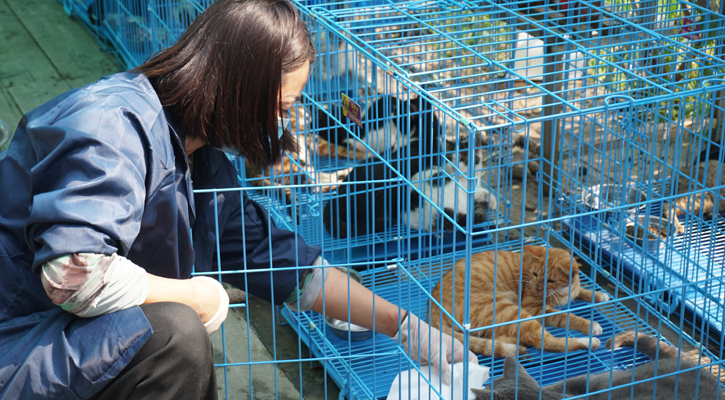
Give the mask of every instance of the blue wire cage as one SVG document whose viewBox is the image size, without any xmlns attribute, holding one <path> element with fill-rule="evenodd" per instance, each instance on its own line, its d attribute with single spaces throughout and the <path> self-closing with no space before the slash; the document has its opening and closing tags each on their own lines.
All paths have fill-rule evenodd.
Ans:
<svg viewBox="0 0 725 400">
<path fill-rule="evenodd" d="M 560 307 L 600 324 L 602 342 L 623 330 L 655 335 L 690 353 L 714 374 L 722 363 L 724 310 L 722 281 L 725 243 L 725 221 L 722 217 L 723 111 L 725 18 L 704 5 L 674 0 L 638 1 L 543 0 L 539 1 L 294 1 L 310 27 L 318 55 L 302 98 L 292 111 L 292 133 L 299 146 L 298 152 L 285 154 L 283 164 L 263 171 L 232 155 L 242 188 L 216 190 L 245 192 L 269 211 L 270 222 L 300 234 L 306 242 L 320 246 L 330 266 L 359 269 L 363 284 L 377 294 L 426 320 L 430 303 L 443 301 L 431 294 L 440 277 L 462 259 L 470 272 L 472 254 L 484 251 L 521 251 L 524 245 L 563 247 L 587 266 L 581 276 L 582 286 L 608 292 L 612 300 L 598 304 L 576 301 Z M 252 298 L 231 313 L 242 325 L 227 324 L 216 342 L 227 399 L 241 395 L 233 389 L 241 369 L 251 384 L 262 367 L 319 363 L 338 388 L 340 397 L 355 399 L 385 398 L 399 372 L 421 367 L 392 339 L 378 333 L 363 342 L 335 335 L 322 314 L 255 305 Z M 104 0 L 100 34 L 113 44 L 124 66 L 131 67 L 173 42 L 209 3 L 193 1 Z M 611 351 L 603 347 L 556 354 L 529 348 L 521 363 L 539 383 L 550 384 L 567 377 L 631 368 L 651 360 L 630 347 Z M 272 327 L 272 359 L 259 358 L 250 339 L 240 346 L 239 330 L 247 329 L 261 311 L 289 327 Z M 311 353 L 282 354 L 279 330 L 290 328 Z M 501 376 L 504 360 L 480 355 L 479 364 L 489 367 L 493 377 Z M 453 321 L 465 338 L 482 333 L 465 318 Z M 590 336 L 562 328 L 547 328 L 552 335 L 574 339 Z M 475 288 L 464 284 L 465 308 Z M 700 160 L 708 161 L 706 171 L 691 173 Z M 306 383 L 300 374 L 295 385 L 303 397 Z M 427 385 L 423 390 L 443 395 L 441 386 Z M 325 385 L 322 395 L 332 398 L 338 391 Z M 427 142 L 411 145 L 413 130 Z M 711 198 L 712 210 L 693 206 Z M 219 271 L 219 275 L 247 273 L 242 266 L 238 271 Z M 709 171 L 716 184 L 705 182 Z M 684 230 L 674 225 L 674 213 Z M 247 354 L 235 356 L 241 346 Z"/>
</svg>

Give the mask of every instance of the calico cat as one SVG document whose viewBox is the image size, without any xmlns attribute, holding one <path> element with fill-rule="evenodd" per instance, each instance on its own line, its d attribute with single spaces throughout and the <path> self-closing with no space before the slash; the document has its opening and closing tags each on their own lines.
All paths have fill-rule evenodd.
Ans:
<svg viewBox="0 0 725 400">
<path fill-rule="evenodd" d="M 401 137 L 406 138 L 401 134 L 408 126 L 408 122 L 402 113 L 408 109 L 405 102 L 393 96 L 379 97 L 366 108 L 361 116 L 362 121 L 365 121 L 362 129 L 357 132 L 361 140 L 356 140 L 345 126 L 335 121 L 345 122 L 346 118 L 341 107 L 333 103 L 329 110 L 318 108 L 316 117 L 315 130 L 320 140 L 320 155 L 325 156 L 334 155 L 338 157 L 361 160 L 373 156 L 367 146 L 382 154 L 387 151 L 395 151 L 399 146 L 405 143 L 397 143 Z M 413 137 L 417 134 L 415 130 L 417 126 L 415 116 L 410 124 L 413 130 L 406 137 Z M 411 100 L 413 103 L 409 109 L 413 110 L 417 109 L 418 100 Z"/>
<path fill-rule="evenodd" d="M 312 185 L 304 189 L 320 193 L 325 193 L 336 189 L 335 184 L 340 183 L 351 169 L 345 169 L 329 172 L 316 169 L 311 159 L 314 159 L 314 153 L 323 153 L 324 151 L 312 135 L 297 133 L 307 131 L 308 121 L 308 116 L 303 107 L 296 107 L 290 110 L 291 123 L 289 128 L 294 142 L 293 149 L 286 151 L 279 163 L 267 168 L 262 168 L 245 159 L 245 173 L 251 186 L 262 188 L 268 193 L 273 193 L 278 200 L 285 199 L 285 205 L 298 204 L 293 194 L 297 190 L 289 187 L 281 189 L 275 187 L 282 185 L 286 186 L 297 185 L 302 186 L 312 184 L 323 184 L 321 185 Z"/>
<path fill-rule="evenodd" d="M 658 361 L 635 366 L 633 369 L 609 371 L 570 378 L 552 385 L 541 387 L 513 357 L 507 357 L 504 363 L 504 371 L 502 376 L 494 380 L 492 388 L 472 389 L 478 400 L 502 400 L 506 399 L 533 400 L 557 400 L 605 390 L 606 391 L 583 398 L 591 400 L 610 399 L 652 400 L 655 393 L 657 399 L 679 399 L 720 400 L 724 397 L 722 390 L 718 392 L 719 382 L 707 368 L 699 368 L 673 375 L 628 386 L 623 386 L 655 377 L 697 367 L 697 362 L 687 358 L 679 357 L 677 348 L 655 338 L 642 333 L 626 332 L 616 336 L 613 345 L 611 337 L 607 342 L 607 348 L 614 349 L 624 346 L 634 347 L 654 360 L 656 356 Z M 609 391 L 610 387 L 617 388 Z"/>
<path fill-rule="evenodd" d="M 683 196 L 676 199 L 675 206 L 673 207 L 665 205 L 662 212 L 664 218 L 671 221 L 679 233 L 684 233 L 685 229 L 678 217 L 687 213 L 697 216 L 702 212 L 703 217 L 709 219 L 716 217 L 713 214 L 717 200 L 717 207 L 720 214 L 725 213 L 725 189 L 721 189 L 716 192 L 706 192 Z M 685 193 L 703 189 L 703 180 L 705 188 L 710 188 L 722 185 L 725 185 L 725 173 L 722 173 L 722 167 L 718 160 L 707 160 L 699 164 L 696 170 L 687 170 L 683 171 L 685 176 L 691 177 L 691 179 L 679 178 L 678 183 L 677 193 Z M 719 171 L 722 176 L 718 179 Z M 697 184 L 693 183 L 692 180 L 696 180 Z M 693 172 L 697 174 L 693 176 Z"/>
<path fill-rule="evenodd" d="M 449 221 L 444 218 L 439 218 L 437 209 L 421 199 L 420 191 L 428 196 L 455 221 L 464 221 L 467 197 L 463 191 L 456 192 L 461 179 L 457 182 L 444 174 L 452 169 L 445 159 L 446 149 L 444 131 L 435 115 L 430 102 L 418 97 L 405 101 L 392 97 L 385 97 L 375 102 L 366 112 L 370 129 L 360 134 L 362 139 L 385 159 L 370 154 L 360 142 L 355 143 L 346 130 L 341 128 L 321 130 L 319 135 L 339 144 L 343 143 L 370 157 L 365 163 L 359 164 L 352 169 L 338 189 L 337 196 L 326 203 L 323 212 L 324 227 L 335 238 L 355 237 L 389 230 L 396 222 L 403 222 L 413 229 L 435 230 L 439 220 Z M 497 208 L 497 202 L 494 196 L 479 183 L 474 195 L 475 207 L 474 223 L 484 222 L 488 212 Z M 332 122 L 326 114 L 318 119 L 318 126 L 328 126 Z M 413 182 L 414 188 L 400 183 L 401 176 Z M 468 171 L 468 166 L 455 160 L 462 171 Z M 452 230 L 453 224 L 444 224 L 444 229 Z M 458 149 L 466 149 L 467 143 L 461 142 Z M 475 157 L 478 165 L 482 159 L 478 153 Z M 475 170 L 480 171 L 483 166 L 477 165 Z M 457 156 L 468 153 L 460 151 Z"/>
<path fill-rule="evenodd" d="M 575 299 L 600 302 L 609 300 L 608 294 L 582 289 L 579 280 L 579 266 L 566 249 L 548 248 L 540 246 L 524 246 L 523 254 L 507 251 L 489 251 L 473 254 L 471 260 L 471 273 L 470 322 L 471 328 L 485 327 L 495 323 L 509 322 L 558 311 L 555 306 L 564 305 Z M 557 338 L 548 333 L 539 320 L 528 320 L 499 327 L 476 332 L 470 336 L 470 348 L 474 353 L 498 357 L 514 356 L 524 352 L 526 347 L 542 348 L 542 336 L 544 351 L 560 352 L 599 348 L 600 341 L 596 337 L 578 338 Z M 432 295 L 457 321 L 462 321 L 464 313 L 465 260 L 459 260 L 451 271 L 447 272 L 433 289 Z M 566 313 L 544 318 L 544 325 L 572 329 L 593 336 L 600 335 L 603 330 L 597 322 Z M 449 334 L 453 326 L 436 304 L 430 303 L 430 324 Z M 455 331 L 456 338 L 463 340 L 462 332 Z M 455 273 L 455 287 L 452 281 Z"/>
</svg>

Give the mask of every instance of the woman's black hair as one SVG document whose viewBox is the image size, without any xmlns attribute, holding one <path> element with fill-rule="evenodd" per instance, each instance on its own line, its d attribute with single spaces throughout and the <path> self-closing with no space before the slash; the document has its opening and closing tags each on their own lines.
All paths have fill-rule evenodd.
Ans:
<svg viewBox="0 0 725 400">
<path fill-rule="evenodd" d="M 220 0 L 201 13 L 176 43 L 158 53 L 136 69 L 146 75 L 151 80 L 163 105 L 171 110 L 181 125 L 186 138 L 199 138 L 213 147 L 234 149 L 253 163 L 264 167 L 279 162 L 283 150 L 294 148 L 292 136 L 287 132 L 278 140 L 277 133 L 277 116 L 281 114 L 281 87 L 285 75 L 314 60 L 315 50 L 308 29 L 294 5 L 287 0 Z"/>
</svg>

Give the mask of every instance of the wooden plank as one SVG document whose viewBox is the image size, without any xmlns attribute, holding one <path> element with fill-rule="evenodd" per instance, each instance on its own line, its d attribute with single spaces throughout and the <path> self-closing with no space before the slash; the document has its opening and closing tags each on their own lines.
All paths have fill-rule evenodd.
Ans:
<svg viewBox="0 0 725 400">
<path fill-rule="evenodd" d="M 13 98 L 8 94 L 6 88 L 0 87 L 0 119 L 5 121 L 10 127 L 14 129 L 14 127 L 19 121 L 22 116 L 22 114 L 18 106 Z"/>
<path fill-rule="evenodd" d="M 0 0 L 0 87 L 4 88 L 5 93 L 9 95 L 23 114 L 56 96 L 70 89 L 69 84 L 60 77 L 58 73 L 5 0 Z"/>
<path fill-rule="evenodd" d="M 117 72 L 115 58 L 100 50 L 96 38 L 77 21 L 67 16 L 61 4 L 52 0 L 5 0 L 20 21 L 25 27 L 59 74 L 61 78 L 67 82 L 70 87 L 78 87 L 95 81 L 104 76 Z"/>
</svg>

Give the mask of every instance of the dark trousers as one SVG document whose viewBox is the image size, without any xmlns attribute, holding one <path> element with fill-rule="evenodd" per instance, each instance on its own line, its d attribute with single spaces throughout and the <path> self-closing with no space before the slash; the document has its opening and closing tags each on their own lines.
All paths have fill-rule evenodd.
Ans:
<svg viewBox="0 0 725 400">
<path fill-rule="evenodd" d="M 122 372 L 103 389 L 100 393 L 93 397 L 94 400 L 149 399 L 155 400 L 174 399 L 191 399 L 196 400 L 217 399 L 217 391 L 212 354 L 211 341 L 199 317 L 190 307 L 177 303 L 156 303 L 141 306 L 153 329 L 152 335 Z"/>
</svg>

